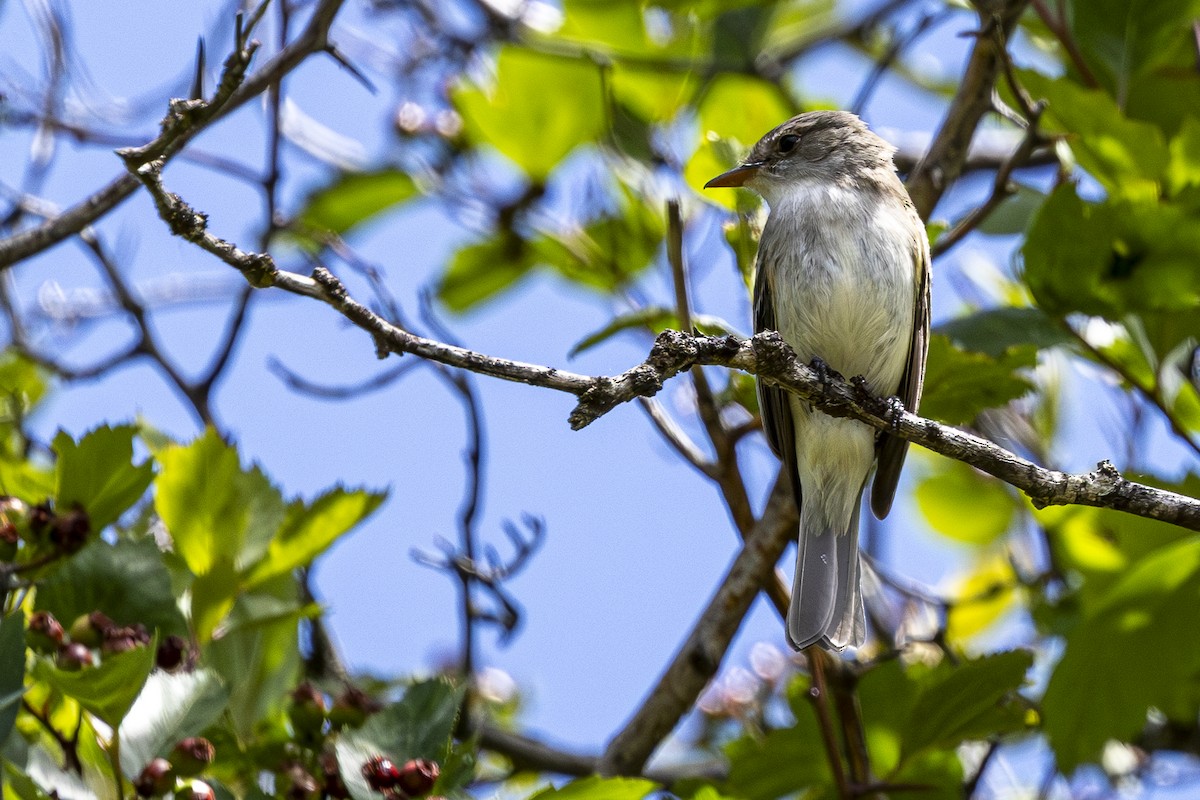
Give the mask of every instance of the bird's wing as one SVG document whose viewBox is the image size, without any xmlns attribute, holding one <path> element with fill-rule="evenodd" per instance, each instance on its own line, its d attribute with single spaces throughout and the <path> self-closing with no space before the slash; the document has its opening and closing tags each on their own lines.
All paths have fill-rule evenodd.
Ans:
<svg viewBox="0 0 1200 800">
<path fill-rule="evenodd" d="M 897 394 L 906 410 L 914 413 L 918 410 L 922 389 L 927 355 L 930 321 L 930 290 L 931 274 L 929 244 L 921 237 L 914 244 L 913 252 L 915 279 L 915 302 L 912 337 L 905 370 Z M 871 492 L 871 504 L 874 514 L 882 520 L 890 511 L 907 450 L 908 441 L 883 432 L 877 442 L 877 469 Z"/>
<path fill-rule="evenodd" d="M 801 499 L 801 489 L 796 460 L 796 445 L 793 419 L 787 391 L 770 385 L 759 379 L 756 385 L 763 428 L 768 443 L 787 471 L 793 488 L 796 505 L 800 509 Z M 761 242 L 754 285 L 754 323 L 755 333 L 766 331 L 778 331 L 775 309 L 770 282 L 762 265 L 770 255 L 763 250 Z"/>
</svg>

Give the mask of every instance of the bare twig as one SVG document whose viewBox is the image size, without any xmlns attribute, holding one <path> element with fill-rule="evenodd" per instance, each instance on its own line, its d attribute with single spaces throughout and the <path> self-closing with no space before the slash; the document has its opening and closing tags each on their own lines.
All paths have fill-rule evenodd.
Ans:
<svg viewBox="0 0 1200 800">
<path fill-rule="evenodd" d="M 990 110 L 992 89 L 1004 64 L 1006 41 L 1029 0 L 989 0 L 976 4 L 980 14 L 981 29 L 977 34 L 961 83 L 930 149 L 911 173 L 907 182 L 908 191 L 922 219 L 927 219 L 946 189 L 962 174 L 974 133 L 983 116 Z"/>
<path fill-rule="evenodd" d="M 226 70 L 213 98 L 206 103 L 202 101 L 178 101 L 164 124 L 164 130 L 158 137 L 141 147 L 123 151 L 127 162 L 142 163 L 160 158 L 168 160 L 208 125 L 249 101 L 298 65 L 310 55 L 326 49 L 330 26 L 345 0 L 321 0 L 300 36 L 270 60 L 257 72 L 243 80 L 254 47 L 253 43 L 239 42 L 238 48 L 226 63 Z M 107 185 L 57 217 L 0 241 L 0 270 L 39 252 L 81 231 L 117 206 L 138 188 L 139 182 L 128 173 L 123 173 Z"/>
</svg>

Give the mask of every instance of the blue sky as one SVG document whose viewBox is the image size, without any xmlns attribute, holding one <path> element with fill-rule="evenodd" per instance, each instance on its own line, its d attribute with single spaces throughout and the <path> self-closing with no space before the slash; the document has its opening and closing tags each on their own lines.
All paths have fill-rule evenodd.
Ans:
<svg viewBox="0 0 1200 800">
<path fill-rule="evenodd" d="M 636 407 L 620 408 L 578 434 L 565 424 L 572 397 L 479 378 L 490 449 L 481 531 L 504 551 L 501 523 L 531 512 L 546 521 L 546 545 L 510 587 L 525 609 L 523 630 L 506 649 L 485 632 L 483 662 L 510 673 L 526 693 L 528 728 L 563 744 L 597 751 L 652 685 L 736 552 L 736 536 L 715 490 L 671 453 Z M 418 370 L 387 390 L 342 403 L 321 402 L 292 393 L 264 367 L 272 357 L 311 380 L 340 383 L 375 375 L 381 368 L 369 339 L 319 303 L 265 292 L 256 302 L 234 365 L 216 393 L 217 414 L 248 459 L 257 461 L 287 493 L 310 496 L 335 482 L 392 489 L 384 510 L 320 563 L 317 582 L 343 653 L 354 667 L 395 674 L 419 672 L 453 654 L 459 626 L 453 585 L 445 577 L 412 563 L 410 551 L 452 537 L 464 474 L 462 410 L 429 370 Z M 151 104 L 131 119 L 91 120 L 98 129 L 149 139 L 168 95 L 186 90 L 197 35 L 208 36 L 210 63 L 219 62 L 230 25 L 217 15 L 228 3 L 71 3 L 78 64 L 86 64 L 90 82 L 79 86 L 101 111 L 128 100 Z M 598 299 L 552 277 L 535 276 L 493 304 L 447 322 L 464 345 L 488 353 L 590 373 L 616 373 L 644 358 L 647 342 L 621 338 L 569 361 L 570 346 L 609 320 L 611 310 Z M 360 252 L 385 270 L 389 286 L 410 314 L 455 247 L 472 237 L 460 218 L 433 200 L 420 200 L 378 220 L 353 240 Z M 35 423 L 45 437 L 61 426 L 77 435 L 101 422 L 141 418 L 185 440 L 197 432 L 188 410 L 150 367 L 141 364 L 58 392 Z M 387 159 L 393 146 L 388 122 L 404 91 L 383 81 L 374 97 L 329 58 L 315 58 L 288 78 L 288 95 L 305 114 L 360 142 L 370 164 Z M 140 285 L 180 275 L 238 286 L 237 276 L 201 251 L 169 236 L 140 192 L 101 224 L 100 231 Z M 261 204 L 253 188 L 178 160 L 166 171 L 167 186 L 210 215 L 213 231 L 253 247 Z M 697 275 L 697 308 L 749 328 L 749 309 L 717 230 L 702 221 L 689 229 L 687 247 Z M 935 584 L 950 576 L 965 554 L 927 533 L 903 501 L 883 527 L 885 562 L 902 575 Z M 226 302 L 164 310 L 153 322 L 175 358 L 191 369 L 202 369 L 221 333 Z M 118 174 L 119 162 L 109 151 L 63 140 L 42 194 L 65 207 Z M 939 120 L 940 102 L 888 78 L 865 111 L 867 120 L 892 138 L 930 130 Z M 1010 242 L 973 238 L 935 266 L 935 322 L 962 307 L 956 291 L 981 263 L 1008 270 Z M 854 96 L 871 65 L 841 48 L 826 48 L 803 62 L 796 78 L 808 98 L 844 103 Z M 80 247 L 67 242 L 19 267 L 16 282 L 28 302 L 52 283 L 70 290 L 101 283 Z M 262 164 L 261 104 L 252 103 L 196 140 L 195 147 Z M 110 319 L 75 330 L 47 329 L 42 345 L 77 363 L 86 363 L 130 336 L 124 324 Z M 0 3 L 0 75 L 14 63 L 36 77 L 40 74 L 38 50 L 21 3 Z M 962 14 L 921 41 L 912 53 L 921 67 L 954 74 L 968 45 L 955 33 L 972 25 Z M 1093 416 L 1067 414 L 1070 449 L 1061 466 L 1082 469 L 1113 455 Z M 779 619 L 759 600 L 726 662 L 742 666 L 756 641 L 785 647 Z M 32 140 L 29 130 L 0 127 L 0 181 L 19 187 Z M 763 496 L 776 466 L 757 436 L 744 461 L 757 497 Z M 954 190 L 937 214 L 948 217 L 987 190 L 986 179 L 971 179 Z M 283 194 L 293 202 L 330 171 L 306 167 L 288 172 Z M 334 33 L 348 40 L 378 32 L 352 3 Z M 667 406 L 686 414 L 682 385 L 675 383 L 662 395 Z M 909 480 L 922 466 L 910 457 Z M 291 149 L 289 165 L 305 160 Z"/>
</svg>

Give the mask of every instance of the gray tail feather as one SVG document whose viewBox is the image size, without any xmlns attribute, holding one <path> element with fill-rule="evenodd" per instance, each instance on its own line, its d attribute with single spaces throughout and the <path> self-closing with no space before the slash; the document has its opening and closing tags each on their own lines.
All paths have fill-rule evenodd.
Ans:
<svg viewBox="0 0 1200 800">
<path fill-rule="evenodd" d="M 815 503 L 808 502 L 802 512 L 796 571 L 787 623 L 788 639 L 793 648 L 799 650 L 817 643 L 828 649 L 840 650 L 847 646 L 860 646 L 865 638 L 865 623 L 859 580 L 858 530 L 860 504 L 856 503 L 850 523 L 845 533 L 838 531 L 824 520 Z"/>
</svg>

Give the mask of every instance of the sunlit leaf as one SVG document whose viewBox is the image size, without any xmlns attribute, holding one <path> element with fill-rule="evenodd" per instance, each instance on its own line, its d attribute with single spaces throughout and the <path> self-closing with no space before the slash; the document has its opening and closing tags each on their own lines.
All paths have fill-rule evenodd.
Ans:
<svg viewBox="0 0 1200 800">
<path fill-rule="evenodd" d="M 454 92 L 454 102 L 463 118 L 466 137 L 475 144 L 493 147 L 511 160 L 535 181 L 543 181 L 565 156 L 579 145 L 595 141 L 605 132 L 604 99 L 599 68 L 588 60 L 544 55 L 522 47 L 508 46 L 501 50 L 497 61 L 495 85 L 486 90 L 466 88 Z"/>
<path fill-rule="evenodd" d="M 318 235 L 323 231 L 342 235 L 382 213 L 417 195 L 418 191 L 413 179 L 406 173 L 396 169 L 387 168 L 372 172 L 348 173 L 341 174 L 330 184 L 311 193 L 304 202 L 296 218 L 300 232 L 310 231 Z"/>
<path fill-rule="evenodd" d="M 105 656 L 100 664 L 77 671 L 62 671 L 43 658 L 36 661 L 33 671 L 35 677 L 74 699 L 85 709 L 111 727 L 118 727 L 137 697 L 155 664 L 157 639 L 119 654 Z"/>
<path fill-rule="evenodd" d="M 915 491 L 917 504 L 931 528 L 943 535 L 960 542 L 978 545 L 987 544 L 1004 535 L 1011 525 L 1017 508 L 1017 501 L 1005 484 L 962 463 L 943 459 L 936 462 L 936 471 L 921 479 Z"/>
<path fill-rule="evenodd" d="M 151 482 L 154 472 L 153 462 L 147 459 L 139 465 L 134 465 L 132 441 L 137 429 L 129 425 L 114 427 L 102 426 L 88 433 L 77 443 L 65 432 L 60 431 L 54 440 L 53 446 L 58 457 L 56 463 L 56 504 L 59 509 L 82 508 L 87 511 L 92 530 L 99 531 L 114 521 L 143 495 Z"/>
<path fill-rule="evenodd" d="M 186 737 L 199 735 L 224 712 L 229 692 L 214 672 L 202 669 L 174 674 L 158 671 L 152 673 L 120 726 L 121 762 L 126 775 L 137 775 L 150 760 L 158 756 L 166 756 L 173 746 Z"/>
<path fill-rule="evenodd" d="M 1179 708 L 1180 690 L 1200 672 L 1200 653 L 1194 645 L 1196 631 L 1200 629 L 1200 540 L 1192 536 L 1154 552 L 1120 577 L 1097 607 L 1067 636 L 1065 652 L 1049 681 L 1043 701 L 1045 729 L 1062 771 L 1069 775 L 1079 764 L 1097 760 L 1106 740 L 1130 741 L 1143 728 L 1149 708 L 1153 705 L 1170 718 L 1194 716 L 1195 708 Z M 1130 671 L 1130 657 L 1137 657 L 1136 673 Z"/>
<path fill-rule="evenodd" d="M 368 516 L 382 503 L 387 495 L 363 490 L 352 491 L 337 488 L 322 495 L 310 504 L 297 501 L 289 507 L 285 520 L 272 539 L 265 557 L 244 579 L 244 587 L 249 588 L 276 576 L 290 573 L 293 569 L 308 564 L 335 541 Z"/>
<path fill-rule="evenodd" d="M 1019 595 L 1016 586 L 1017 578 L 1009 560 L 1001 555 L 994 554 L 982 558 L 963 579 L 957 582 L 952 595 L 954 603 L 947 612 L 946 637 L 953 647 L 964 650 L 972 638 L 986 630 L 1012 609 Z"/>
<path fill-rule="evenodd" d="M 549 787 L 532 795 L 529 800 L 644 800 L 658 785 L 653 781 L 640 778 L 631 778 L 590 776 L 572 781 L 559 788 Z"/>
</svg>

